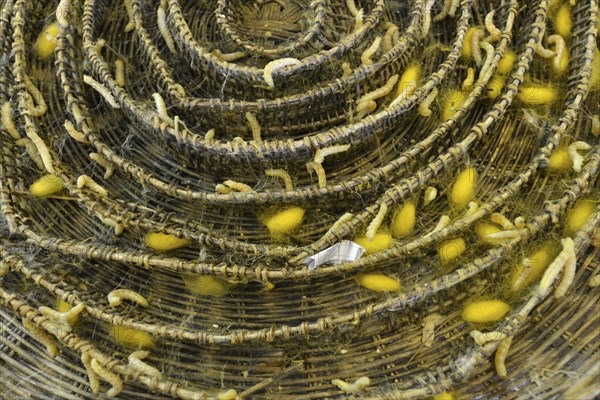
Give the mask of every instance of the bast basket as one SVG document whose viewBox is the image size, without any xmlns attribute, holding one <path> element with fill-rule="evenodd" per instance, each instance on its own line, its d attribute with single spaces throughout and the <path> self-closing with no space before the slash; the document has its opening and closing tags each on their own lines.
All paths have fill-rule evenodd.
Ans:
<svg viewBox="0 0 600 400">
<path fill-rule="evenodd" d="M 599 273 L 600 61 L 597 36 L 599 15 L 598 1 L 356 0 L 70 0 L 52 1 L 0 0 L 0 209 L 0 390 L 3 398 L 70 399 L 228 399 L 413 398 L 592 399 L 600 395 Z"/>
</svg>

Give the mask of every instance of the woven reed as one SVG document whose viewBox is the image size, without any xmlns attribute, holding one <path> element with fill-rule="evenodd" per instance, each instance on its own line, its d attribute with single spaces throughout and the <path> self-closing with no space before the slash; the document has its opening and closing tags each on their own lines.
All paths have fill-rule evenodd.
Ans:
<svg viewBox="0 0 600 400">
<path fill-rule="evenodd" d="M 51 167 L 67 188 L 62 193 L 41 199 L 30 196 L 28 186 L 45 173 L 4 124 L 0 130 L 0 271 L 6 272 L 0 279 L 0 390 L 6 398 L 94 399 L 82 357 L 90 357 L 125 383 L 118 399 L 215 398 L 233 388 L 239 398 L 331 398 L 348 396 L 330 381 L 368 376 L 372 384 L 355 396 L 370 398 L 425 398 L 448 390 L 457 398 L 593 398 L 599 395 L 599 288 L 587 284 L 599 274 L 600 206 L 573 236 L 578 259 L 575 280 L 564 298 L 558 299 L 535 284 L 521 294 L 509 294 L 507 278 L 517 264 L 542 242 L 564 236 L 565 216 L 580 198 L 599 199 L 600 141 L 592 132 L 592 117 L 599 114 L 600 91 L 591 83 L 598 24 L 598 1 L 577 1 L 572 8 L 572 36 L 566 40 L 570 58 L 568 72 L 558 76 L 535 51 L 554 32 L 557 1 L 495 2 L 461 1 L 454 17 L 432 20 L 429 32 L 423 32 L 428 7 L 433 17 L 442 11 L 443 1 L 355 0 L 364 17 L 361 25 L 344 0 L 129 0 L 63 1 L 48 1 L 0 0 L 0 105 L 7 103 L 19 137 L 40 139 L 50 149 Z M 412 199 L 418 205 L 416 230 L 387 249 L 344 264 L 323 265 L 311 271 L 304 265 L 305 258 L 334 244 L 363 234 L 383 204 L 390 210 Z M 503 33 L 495 43 L 489 69 L 483 71 L 461 53 L 468 26 L 483 25 L 490 3 L 495 3 L 494 23 Z M 357 100 L 383 85 L 416 61 L 423 71 L 415 93 L 392 105 L 393 94 L 377 99 L 377 109 L 360 119 L 356 115 Z M 110 324 L 146 331 L 156 342 L 145 362 L 162 373 L 158 377 L 127 363 L 132 350 L 115 343 L 108 330 Z M 519 236 L 497 246 L 483 244 L 473 230 L 493 212 L 526 219 Z M 450 208 L 446 197 L 457 174 L 468 164 L 479 172 L 476 200 L 480 208 L 471 215 Z M 500 298 L 512 304 L 512 311 L 497 324 L 472 325 L 460 318 L 465 303 L 478 298 Z M 282 240 L 272 240 L 259 215 L 294 204 L 307 210 L 302 227 Z M 562 144 L 576 141 L 590 143 L 581 171 L 549 172 L 548 157 Z M 502 332 L 514 338 L 507 358 L 508 378 L 499 379 L 492 363 L 499 341 L 478 346 L 468 333 L 473 329 Z M 197 296 L 186 289 L 181 274 L 218 276 L 236 285 L 227 296 Z M 551 81 L 560 90 L 560 101 L 533 108 L 516 99 L 524 84 Z M 478 71 L 470 96 L 450 119 L 442 120 L 439 109 L 449 89 L 460 88 L 470 66 Z M 86 309 L 70 333 L 40 311 L 40 306 L 54 307 L 57 298 Z M 38 35 L 57 15 L 65 17 L 51 61 L 40 60 L 33 48 Z M 401 281 L 403 290 L 395 294 L 379 294 L 358 286 L 356 276 L 365 272 L 384 273 Z M 192 245 L 165 254 L 150 250 L 143 241 L 147 232 L 162 232 L 188 239 Z M 486 93 L 499 62 L 509 49 L 519 55 L 500 95 L 492 101 Z M 306 166 L 318 150 L 350 143 L 350 150 L 325 158 L 326 181 L 322 188 Z M 442 266 L 435 250 L 443 240 L 463 236 L 468 248 L 458 261 Z M 148 299 L 148 308 L 129 304 L 111 308 L 106 296 L 117 287 L 133 290 Z M 400 34 L 366 66 L 360 56 L 393 25 Z M 435 312 L 443 316 L 430 348 L 421 341 L 424 319 Z M 32 115 L 27 77 L 39 88 L 48 108 L 42 116 Z M 253 191 L 216 194 L 214 186 L 228 179 L 247 183 Z M 272 88 L 264 77 L 265 66 L 283 57 L 300 60 L 274 73 Z M 82 79 L 85 73 L 104 85 L 120 108 L 114 108 Z M 167 17 L 165 26 L 174 42 L 173 54 L 159 31 L 156 12 L 162 7 Z M 264 171 L 270 168 L 285 168 L 294 180 L 292 190 Z M 435 90 L 440 91 L 431 117 L 420 116 L 417 108 Z M 104 180 L 104 169 L 89 158 L 90 151 L 100 154 L 114 166 L 114 176 Z M 108 190 L 105 196 L 75 183 L 83 173 Z M 262 141 L 254 140 L 245 113 L 253 113 L 261 127 Z M 88 143 L 73 140 L 62 125 L 70 120 Z M 125 64 L 125 82 L 121 88 L 115 77 L 115 60 Z M 60 351 L 54 359 L 47 353 L 42 335 L 50 337 Z M 157 113 L 153 92 L 165 98 L 168 116 Z M 427 207 L 422 199 L 428 185 L 441 192 Z M 432 233 L 442 214 L 452 217 L 449 226 Z M 36 325 L 37 333 L 25 329 L 23 320 Z M 240 59 L 225 62 L 226 55 L 238 52 Z M 102 397 L 111 386 L 101 378 Z M 124 229 L 118 236 L 111 223 Z M 214 140 L 205 137 L 214 128 Z M 389 225 L 391 210 L 382 225 Z"/>
</svg>

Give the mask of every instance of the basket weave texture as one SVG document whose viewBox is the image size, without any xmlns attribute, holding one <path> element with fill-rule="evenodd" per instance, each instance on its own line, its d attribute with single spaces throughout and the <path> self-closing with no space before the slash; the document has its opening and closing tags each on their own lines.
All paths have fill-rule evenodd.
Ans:
<svg viewBox="0 0 600 400">
<path fill-rule="evenodd" d="M 74 399 L 117 398 L 130 399 L 339 398 L 428 398 L 446 392 L 457 398 L 594 398 L 600 395 L 600 255 L 600 119 L 600 56 L 598 52 L 598 1 L 360 0 L 0 0 L 0 349 L 0 392 L 5 398 Z M 308 268 L 306 259 L 345 240 L 354 240 L 368 248 L 363 257 Z M 473 302 L 494 299 L 510 304 L 510 312 L 487 323 L 466 322 L 463 310 Z M 373 274 L 384 275 L 401 288 L 378 291 L 359 284 Z M 395 225 L 411 225 L 397 214 L 408 205 L 415 206 L 415 225 L 402 234 Z M 61 189 L 38 197 L 31 185 L 37 181 Z M 178 247 L 158 250 L 150 237 L 158 233 Z M 297 216 L 284 219 L 291 229 L 273 228 L 273 219 L 290 210 Z M 493 239 L 481 233 L 485 223 L 501 234 Z M 368 376 L 368 386 L 349 388 L 335 380 L 361 383 Z M 115 290 L 127 290 L 131 297 L 114 303 Z M 474 340 L 477 332 L 492 333 L 487 341 Z M 550 265 L 533 278 L 536 263 Z M 472 171 L 461 189 L 457 183 L 466 171 Z M 504 374 L 501 359 L 507 350 Z"/>
</svg>

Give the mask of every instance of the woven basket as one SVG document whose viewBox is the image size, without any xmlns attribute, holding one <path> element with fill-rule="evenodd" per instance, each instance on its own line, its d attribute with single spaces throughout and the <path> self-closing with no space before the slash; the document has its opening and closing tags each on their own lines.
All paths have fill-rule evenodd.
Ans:
<svg viewBox="0 0 600 400">
<path fill-rule="evenodd" d="M 360 0 L 121 0 L 50 1 L 0 0 L 0 144 L 0 322 L 0 391 L 5 398 L 67 399 L 260 398 L 303 399 L 349 397 L 382 398 L 564 398 L 591 399 L 600 395 L 599 275 L 600 271 L 599 106 L 598 1 L 517 2 Z M 390 241 L 356 259 L 332 262 L 308 269 L 306 259 L 335 245 L 377 232 Z M 462 310 L 473 302 L 494 299 L 508 303 L 511 311 L 486 323 L 469 322 Z M 301 226 L 275 235 L 268 227 L 268 217 L 291 208 L 302 209 Z M 549 267 L 527 286 L 515 291 L 519 265 L 534 265 L 544 247 Z M 468 168 L 478 173 L 469 205 L 452 203 L 457 179 Z M 390 235 L 398 210 L 410 202 L 416 206 L 416 224 L 407 233 Z M 401 289 L 377 291 L 360 285 L 369 274 L 384 274 Z M 185 245 L 169 251 L 152 250 L 147 234 L 161 233 Z M 41 179 L 63 189 L 40 197 L 30 185 Z M 403 92 L 403 76 L 418 64 L 417 84 Z M 504 238 L 492 240 L 479 232 L 483 223 L 494 225 Z M 442 249 L 455 239 L 463 240 L 456 258 L 446 257 Z M 121 288 L 133 297 L 110 303 Z M 561 37 L 568 66 L 559 66 Z M 515 54 L 514 63 L 506 68 L 507 54 Z M 43 33 L 54 22 L 55 33 Z"/>
</svg>

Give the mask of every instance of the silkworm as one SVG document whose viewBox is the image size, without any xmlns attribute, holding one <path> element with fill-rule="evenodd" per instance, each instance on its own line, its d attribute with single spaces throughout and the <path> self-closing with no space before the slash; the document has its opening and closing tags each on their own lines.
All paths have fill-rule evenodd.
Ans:
<svg viewBox="0 0 600 400">
<path fill-rule="evenodd" d="M 214 141 L 215 130 L 213 129 L 211 129 L 207 131 L 205 135 L 205 142 L 207 145 L 211 145 Z"/>
<path fill-rule="evenodd" d="M 95 52 L 99 55 L 101 55 L 102 50 L 105 46 L 106 45 L 106 41 L 102 38 L 101 38 L 97 40 L 95 46 Z"/>
<path fill-rule="evenodd" d="M 428 186 L 425 191 L 424 196 L 424 206 L 426 206 L 430 204 L 437 196 L 438 191 L 435 187 L 429 186 Z"/>
<path fill-rule="evenodd" d="M 251 129 L 252 133 L 253 139 L 257 144 L 261 144 L 262 143 L 261 132 L 261 127 L 255 115 L 249 112 L 246 112 L 245 116 Z"/>
<path fill-rule="evenodd" d="M 495 365 L 496 371 L 499 377 L 503 379 L 507 378 L 507 371 L 505 363 L 508 352 L 512 343 L 513 337 L 509 336 L 502 340 L 495 353 Z"/>
<path fill-rule="evenodd" d="M 44 141 L 40 138 L 36 132 L 32 130 L 28 130 L 27 133 L 28 137 L 36 148 L 38 154 L 42 161 L 43 166 L 49 174 L 54 174 L 55 172 L 51 155 L 49 150 Z M 27 146 L 28 141 L 23 141 L 24 145 Z M 33 149 L 27 149 L 32 153 L 34 153 Z"/>
<path fill-rule="evenodd" d="M 131 0 L 123 0 L 129 20 L 127 24 L 124 29 L 125 32 L 129 32 L 135 29 L 135 23 L 132 18 L 133 12 L 132 3 L 131 5 Z"/>
<path fill-rule="evenodd" d="M 37 117 L 44 115 L 47 111 L 47 107 L 43 96 L 39 89 L 35 86 L 31 80 L 28 75 L 23 75 L 23 80 L 26 86 L 28 92 L 32 98 L 32 100 L 27 101 L 29 111 L 32 116 Z M 36 105 L 33 105 L 33 101 L 35 101 Z"/>
<path fill-rule="evenodd" d="M 106 395 L 111 398 L 116 396 L 122 391 L 123 387 L 123 383 L 120 377 L 116 374 L 106 369 L 93 357 L 90 364 L 92 370 L 100 377 L 110 384 L 111 384 L 112 388 L 107 391 Z"/>
<path fill-rule="evenodd" d="M 431 24 L 431 9 L 435 0 L 429 0 L 427 1 L 426 1 L 423 18 L 423 22 L 422 26 L 421 37 L 424 38 L 429 32 Z"/>
<path fill-rule="evenodd" d="M 290 191 L 293 190 L 294 186 L 290 175 L 286 170 L 282 169 L 268 169 L 264 171 L 267 176 L 282 178 L 281 179 L 284 181 L 286 190 Z"/>
<path fill-rule="evenodd" d="M 2 124 L 6 131 L 10 134 L 13 139 L 17 140 L 21 138 L 21 136 L 18 132 L 14 124 L 12 117 L 11 111 L 10 102 L 6 101 L 2 106 L 1 114 L 1 118 Z"/>
<path fill-rule="evenodd" d="M 47 333 L 45 329 L 39 327 L 32 321 L 24 317 L 22 321 L 23 326 L 32 333 L 34 338 L 44 345 L 50 357 L 55 358 L 58 353 L 58 348 L 53 338 Z"/>
<path fill-rule="evenodd" d="M 474 69 L 472 68 L 468 68 L 466 77 L 462 84 L 462 89 L 466 91 L 468 91 L 472 89 L 475 80 L 475 76 Z"/>
<path fill-rule="evenodd" d="M 600 134 L 600 115 L 598 114 L 594 114 L 592 117 L 592 128 L 591 130 L 593 135 L 595 136 L 599 136 Z"/>
<path fill-rule="evenodd" d="M 359 11 L 356 6 L 354 0 L 346 0 L 346 6 L 347 6 L 349 11 L 352 16 L 356 16 L 357 15 Z"/>
<path fill-rule="evenodd" d="M 65 121 L 63 125 L 70 137 L 75 140 L 82 143 L 89 144 L 89 141 L 86 139 L 85 135 L 77 130 L 76 129 L 70 120 L 65 120 Z"/>
<path fill-rule="evenodd" d="M 102 223 L 113 228 L 114 230 L 115 235 L 119 236 L 119 235 L 123 233 L 124 227 L 114 219 L 109 217 L 104 216 L 96 211 L 95 215 Z"/>
<path fill-rule="evenodd" d="M 367 93 L 361 97 L 357 100 L 357 104 L 361 104 L 360 103 L 378 99 L 387 95 L 391 92 L 399 79 L 399 74 L 394 74 L 396 75 L 391 76 L 383 86 L 379 88 Z"/>
<path fill-rule="evenodd" d="M 336 386 L 343 391 L 350 394 L 355 394 L 367 387 L 372 383 L 369 378 L 365 376 L 358 378 L 355 382 L 351 384 L 340 379 L 334 379 L 330 382 Z"/>
<path fill-rule="evenodd" d="M 114 65 L 115 63 L 115 78 L 116 84 L 120 87 L 124 87 L 125 83 L 125 67 L 123 61 L 119 59 L 116 59 Z"/>
<path fill-rule="evenodd" d="M 473 338 L 476 344 L 480 346 L 484 346 L 486 344 L 491 341 L 497 341 L 504 340 L 507 336 L 505 333 L 496 331 L 488 332 L 483 333 L 477 330 L 474 330 L 469 333 Z"/>
<path fill-rule="evenodd" d="M 177 54 L 177 49 L 175 43 L 171 34 L 167 26 L 166 17 L 166 13 L 165 9 L 161 6 L 159 6 L 157 12 L 157 22 L 159 30 L 169 50 L 173 54 Z"/>
<path fill-rule="evenodd" d="M 253 191 L 252 187 L 246 184 L 239 182 L 231 180 L 227 180 L 223 182 L 223 184 L 235 191 L 242 192 L 249 192 Z"/>
<path fill-rule="evenodd" d="M 526 225 L 525 223 L 525 219 L 523 217 L 519 216 L 520 217 L 515 218 L 515 220 L 514 224 L 516 228 L 520 229 L 524 229 Z"/>
<path fill-rule="evenodd" d="M 15 141 L 15 144 L 19 146 L 25 147 L 26 151 L 32 160 L 40 170 L 46 170 L 45 165 L 35 145 L 31 139 L 27 138 L 22 138 Z"/>
<path fill-rule="evenodd" d="M 349 76 L 352 74 L 352 70 L 349 63 L 347 62 L 343 62 L 342 65 L 343 76 Z"/>
<path fill-rule="evenodd" d="M 387 28 L 386 32 L 383 38 L 383 50 L 384 52 L 388 52 L 393 48 L 394 42 L 394 36 L 399 32 L 399 28 L 396 25 L 392 24 L 393 25 L 388 28 Z"/>
<path fill-rule="evenodd" d="M 430 347 L 433 343 L 435 339 L 435 328 L 443 318 L 440 314 L 434 313 L 424 317 L 422 325 L 423 325 L 422 334 L 422 342 L 425 347 Z"/>
<path fill-rule="evenodd" d="M 451 6 L 448 12 L 448 15 L 453 18 L 455 17 L 455 14 L 459 7 L 460 0 L 451 0 Z"/>
<path fill-rule="evenodd" d="M 217 184 L 215 187 L 215 191 L 220 194 L 228 194 L 232 192 L 232 189 L 222 184 Z"/>
<path fill-rule="evenodd" d="M 576 264 L 577 262 L 576 255 L 573 248 L 573 251 L 570 256 L 565 262 L 562 272 L 562 278 L 555 290 L 555 298 L 559 298 L 564 297 L 569 288 L 573 283 L 576 271 Z"/>
<path fill-rule="evenodd" d="M 484 49 L 486 52 L 486 57 L 483 63 L 483 66 L 481 67 L 479 76 L 482 77 L 487 71 L 487 70 L 490 66 L 494 55 L 495 49 L 492 44 L 489 43 L 484 41 L 480 43 L 480 47 Z"/>
<path fill-rule="evenodd" d="M 148 307 L 148 301 L 140 294 L 130 290 L 126 289 L 117 289 L 110 292 L 107 297 L 109 304 L 113 307 L 117 307 L 122 304 L 123 300 L 129 300 L 134 302 L 144 307 Z"/>
<path fill-rule="evenodd" d="M 72 321 L 76 321 L 79 315 L 85 308 L 85 303 L 80 303 L 75 306 L 70 308 L 67 312 L 60 312 L 51 308 L 43 306 L 39 308 L 39 312 L 55 321 L 63 322 L 69 326 L 72 325 Z"/>
<path fill-rule="evenodd" d="M 324 161 L 325 157 L 347 151 L 351 146 L 349 143 L 344 145 L 337 145 L 331 146 L 316 150 L 314 158 L 314 162 L 321 164 Z"/>
<path fill-rule="evenodd" d="M 572 238 L 568 237 L 561 239 L 561 242 L 563 249 L 547 268 L 539 284 L 538 290 L 540 294 L 544 295 L 554 282 L 556 278 L 570 258 L 574 258 L 576 261 L 576 255 Z"/>
<path fill-rule="evenodd" d="M 437 224 L 431 232 L 432 233 L 438 232 L 448 226 L 450 222 L 450 217 L 447 215 L 442 215 L 440 218 L 439 222 Z"/>
<path fill-rule="evenodd" d="M 544 48 L 542 42 L 542 38 L 540 35 L 540 39 L 536 46 L 535 51 L 536 49 L 536 54 L 543 58 L 552 58 L 556 56 L 555 52 L 549 49 Z"/>
<path fill-rule="evenodd" d="M 354 216 L 354 214 L 349 212 L 347 212 L 341 216 L 329 229 L 327 233 L 333 232 L 343 224 L 351 220 Z"/>
<path fill-rule="evenodd" d="M 435 17 L 434 15 L 433 21 L 436 22 L 442 21 L 444 19 L 449 15 L 449 11 L 451 7 L 452 1 L 453 0 L 444 0 L 444 4 L 443 4 L 442 9 Z"/>
<path fill-rule="evenodd" d="M 169 115 L 168 117 L 167 108 L 165 102 L 161 94 L 159 93 L 153 93 L 152 96 L 154 98 L 156 110 L 159 116 L 162 120 L 166 122 L 170 122 L 171 121 Z"/>
<path fill-rule="evenodd" d="M 89 157 L 105 169 L 104 179 L 108 179 L 113 174 L 114 170 L 113 164 L 108 161 L 108 160 L 98 153 L 89 153 Z"/>
<path fill-rule="evenodd" d="M 264 67 L 263 78 L 267 84 L 270 88 L 274 88 L 273 74 L 283 68 L 290 66 L 295 66 L 303 64 L 301 61 L 295 58 L 281 58 L 283 59 L 278 59 L 270 62 Z"/>
<path fill-rule="evenodd" d="M 232 62 L 245 57 L 247 56 L 247 53 L 242 51 L 227 53 L 223 53 L 219 50 L 217 49 L 213 51 L 214 52 L 212 53 L 220 59 L 227 62 Z"/>
<path fill-rule="evenodd" d="M 490 217 L 491 221 L 499 225 L 504 229 L 507 230 L 511 230 L 515 229 L 515 225 L 507 218 L 502 214 L 497 212 L 493 213 L 492 213 Z"/>
<path fill-rule="evenodd" d="M 494 233 L 490 233 L 486 235 L 485 234 L 486 239 L 492 240 L 497 239 L 510 239 L 517 238 L 521 236 L 521 232 L 520 231 L 515 229 L 516 230 L 508 230 Z"/>
<path fill-rule="evenodd" d="M 377 106 L 377 103 L 373 100 L 367 100 L 369 101 L 364 101 L 357 104 L 357 108 L 356 109 L 357 113 L 355 117 L 353 118 L 356 120 L 360 120 L 366 116 L 367 115 L 376 110 Z"/>
<path fill-rule="evenodd" d="M 120 106 L 115 99 L 109 89 L 88 75 L 84 75 L 83 78 L 84 82 L 90 86 L 95 90 L 114 108 L 118 109 Z"/>
<path fill-rule="evenodd" d="M 479 209 L 479 204 L 476 202 L 473 201 L 469 202 L 467 211 L 465 213 L 465 217 L 468 217 L 476 213 Z"/>
<path fill-rule="evenodd" d="M 105 196 L 108 194 L 107 190 L 100 185 L 95 182 L 92 178 L 86 175 L 80 175 L 77 179 L 77 180 L 76 184 L 79 189 L 86 187 L 95 192 L 103 196 Z"/>
<path fill-rule="evenodd" d="M 224 392 L 219 392 L 217 396 L 217 400 L 234 400 L 238 399 L 238 395 L 236 390 L 232 389 L 230 389 Z"/>
<path fill-rule="evenodd" d="M 140 372 L 154 377 L 161 378 L 162 374 L 159 370 L 153 367 L 142 361 L 145 358 L 150 354 L 148 350 L 139 350 L 132 353 L 128 356 L 128 362 L 130 367 Z"/>
<path fill-rule="evenodd" d="M 373 240 L 387 213 L 388 209 L 387 205 L 385 203 L 381 203 L 378 213 L 369 225 L 366 231 L 366 237 L 371 241 Z"/>
<path fill-rule="evenodd" d="M 481 40 L 484 35 L 484 31 L 481 29 L 476 29 L 471 36 L 471 49 L 472 55 L 475 61 L 478 66 L 482 64 L 482 58 L 480 48 Z"/>
<path fill-rule="evenodd" d="M 378 50 L 380 46 L 382 39 L 379 35 L 374 40 L 372 44 L 362 53 L 360 58 L 361 60 L 361 64 L 365 66 L 373 64 L 373 63 L 372 59 L 371 59 Z"/>
<path fill-rule="evenodd" d="M 430 110 L 431 105 L 436 98 L 438 94 L 438 89 L 434 87 L 429 95 L 419 104 L 418 111 L 421 116 L 428 117 L 432 115 L 432 113 L 431 108 Z"/>
<path fill-rule="evenodd" d="M 491 40 L 494 42 L 499 41 L 501 38 L 502 32 L 495 25 L 493 21 L 494 16 L 495 14 L 495 10 L 491 10 L 486 16 L 484 22 L 486 28 L 490 34 Z"/>
<path fill-rule="evenodd" d="M 547 43 L 551 44 L 555 44 L 555 50 L 554 48 L 555 55 L 553 59 L 554 68 L 557 70 L 561 70 L 561 63 L 562 59 L 565 49 L 565 42 L 562 36 L 557 34 L 553 34 L 547 38 Z"/>
<path fill-rule="evenodd" d="M 58 23 L 61 27 L 65 28 L 69 26 L 68 21 L 67 14 L 67 10 L 70 6 L 71 0 L 61 0 L 58 5 L 55 14 L 56 12 L 56 19 Z"/>
<path fill-rule="evenodd" d="M 98 375 L 94 371 L 91 366 L 91 358 L 88 353 L 82 353 L 81 357 L 81 361 L 85 368 L 88 376 L 89 385 L 91 390 L 93 394 L 98 395 L 100 388 L 100 383 Z"/>
<path fill-rule="evenodd" d="M 357 13 L 355 16 L 354 32 L 358 31 L 361 27 L 362 27 L 363 23 L 364 12 L 362 8 L 357 12 Z"/>
<path fill-rule="evenodd" d="M 306 163 L 306 164 L 308 171 L 314 170 L 317 174 L 318 180 L 318 184 L 320 188 L 325 188 L 326 186 L 326 175 L 323 166 L 319 163 L 312 161 L 310 161 Z"/>
<path fill-rule="evenodd" d="M 578 141 L 573 143 L 568 146 L 568 154 L 571 159 L 573 163 L 573 170 L 578 173 L 582 171 L 581 170 L 583 165 L 584 157 L 578 153 L 579 150 L 583 150 L 588 151 L 592 147 L 587 143 L 582 141 Z"/>
</svg>

